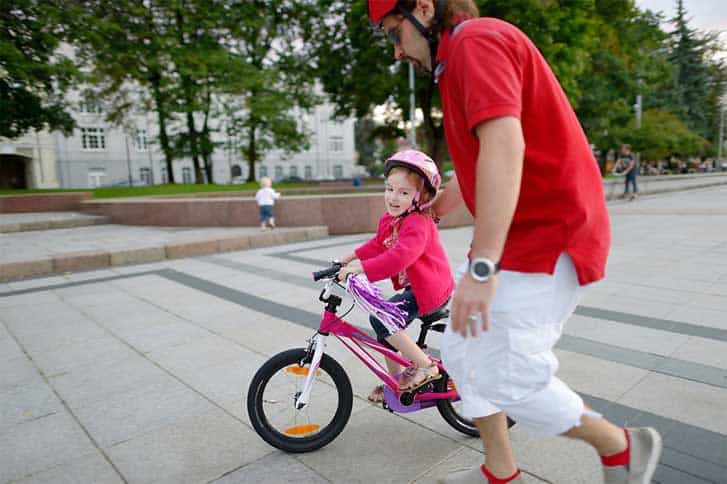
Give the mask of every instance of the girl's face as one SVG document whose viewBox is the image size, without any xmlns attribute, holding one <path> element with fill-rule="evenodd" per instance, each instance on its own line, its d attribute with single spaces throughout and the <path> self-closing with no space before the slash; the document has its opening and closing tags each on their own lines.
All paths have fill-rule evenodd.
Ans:
<svg viewBox="0 0 727 484">
<path fill-rule="evenodd" d="M 418 190 L 414 181 L 414 176 L 410 176 L 406 171 L 394 168 L 390 173 L 385 182 L 385 200 L 387 212 L 394 217 L 404 214 L 412 205 L 416 194 Z"/>
</svg>

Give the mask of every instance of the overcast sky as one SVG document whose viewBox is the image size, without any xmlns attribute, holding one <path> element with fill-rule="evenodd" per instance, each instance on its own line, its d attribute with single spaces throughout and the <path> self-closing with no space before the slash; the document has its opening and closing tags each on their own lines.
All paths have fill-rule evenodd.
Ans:
<svg viewBox="0 0 727 484">
<path fill-rule="evenodd" d="M 693 28 L 706 31 L 717 30 L 727 30 L 727 0 L 684 0 L 684 5 L 688 18 L 691 18 L 689 25 Z M 672 18 L 675 14 L 677 0 L 636 0 L 636 5 L 642 9 L 648 9 L 654 11 L 663 11 L 667 19 Z M 727 34 L 723 34 L 721 38 L 727 40 Z"/>
</svg>

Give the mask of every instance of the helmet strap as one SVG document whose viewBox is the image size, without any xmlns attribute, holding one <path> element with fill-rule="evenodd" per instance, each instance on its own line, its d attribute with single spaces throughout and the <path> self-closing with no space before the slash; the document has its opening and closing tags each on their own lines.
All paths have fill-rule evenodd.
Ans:
<svg viewBox="0 0 727 484">
<path fill-rule="evenodd" d="M 432 71 L 433 73 L 439 41 L 438 35 L 441 30 L 441 26 L 446 10 L 447 0 L 436 0 L 435 15 L 431 28 L 429 30 L 421 24 L 412 13 L 408 11 L 399 4 L 397 6 L 398 12 L 411 22 L 413 25 L 427 41 L 430 49 Z"/>
</svg>

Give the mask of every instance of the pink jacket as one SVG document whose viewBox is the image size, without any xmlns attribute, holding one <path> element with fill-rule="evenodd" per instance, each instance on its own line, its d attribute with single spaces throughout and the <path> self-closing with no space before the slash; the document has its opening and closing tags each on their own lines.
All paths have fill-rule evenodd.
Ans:
<svg viewBox="0 0 727 484">
<path fill-rule="evenodd" d="M 355 250 L 355 254 L 361 261 L 363 269 L 368 279 L 372 282 L 390 278 L 396 291 L 407 286 L 399 281 L 399 273 L 404 272 L 416 299 L 420 314 L 427 314 L 445 303 L 454 290 L 454 282 L 447 257 L 439 239 L 437 227 L 431 217 L 416 213 L 410 214 L 401 220 L 397 239 L 390 249 L 384 243 L 392 234 L 393 229 L 391 224 L 393 217 L 386 212 L 380 219 L 376 235 L 367 242 Z"/>
</svg>

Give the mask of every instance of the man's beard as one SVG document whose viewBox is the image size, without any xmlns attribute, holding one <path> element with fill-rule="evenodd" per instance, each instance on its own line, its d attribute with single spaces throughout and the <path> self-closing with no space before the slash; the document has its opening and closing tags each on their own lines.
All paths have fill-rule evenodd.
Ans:
<svg viewBox="0 0 727 484">
<path fill-rule="evenodd" d="M 410 57 L 406 57 L 405 60 L 411 64 L 417 72 L 422 73 L 430 73 L 432 69 L 427 69 L 420 61 L 414 58 Z"/>
</svg>

